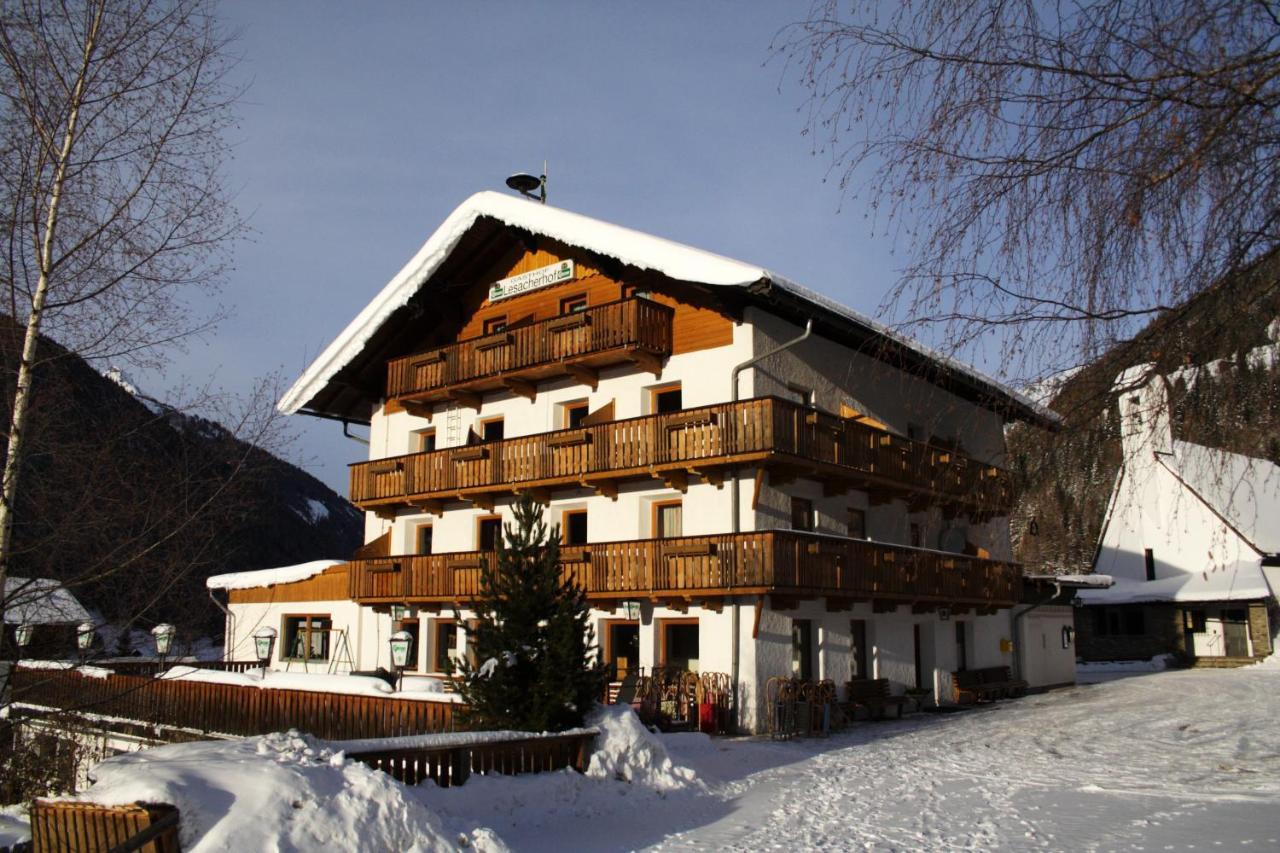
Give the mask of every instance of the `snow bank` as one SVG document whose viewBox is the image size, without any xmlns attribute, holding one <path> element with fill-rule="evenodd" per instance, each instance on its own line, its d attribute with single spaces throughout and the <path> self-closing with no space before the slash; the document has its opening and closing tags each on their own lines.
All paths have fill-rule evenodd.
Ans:
<svg viewBox="0 0 1280 853">
<path fill-rule="evenodd" d="M 284 583 L 295 582 L 308 579 L 334 566 L 340 565 L 343 561 L 337 560 L 319 560 L 291 566 L 210 576 L 206 580 L 206 588 L 230 590 L 257 588 Z"/>
<path fill-rule="evenodd" d="M 196 853 L 219 850 L 266 851 L 390 850 L 425 851 L 457 849 L 459 839 L 443 829 L 439 819 L 390 776 L 336 754 L 311 737 L 292 731 L 234 741 L 219 741 L 172 745 L 110 758 L 94 769 L 95 784 L 79 798 L 112 806 L 141 800 L 172 803 L 181 810 L 182 849 Z"/>
<path fill-rule="evenodd" d="M 76 662 L 72 661 L 38 660 L 22 659 L 17 662 L 18 666 L 24 669 L 43 670 L 74 670 L 79 674 L 85 677 L 100 679 L 104 679 L 113 674 L 112 670 L 100 667 L 90 666 L 78 666 Z"/>
<path fill-rule="evenodd" d="M 631 708 L 624 705 L 598 706 L 587 720 L 587 724 L 600 732 L 586 775 L 594 779 L 615 779 L 664 792 L 688 789 L 697 780 L 693 770 L 675 765 L 659 737 L 648 731 Z"/>
<path fill-rule="evenodd" d="M 1084 675 L 1098 673 L 1115 673 L 1160 672 L 1170 668 L 1170 659 L 1168 655 L 1158 655 L 1148 660 L 1105 661 L 1093 662 L 1077 662 L 1077 674 Z"/>
<path fill-rule="evenodd" d="M 186 666 L 174 666 L 160 675 L 162 679 L 193 681 L 270 689 L 283 689 L 407 699 L 452 703 L 461 702 L 459 694 L 444 692 L 442 685 L 433 688 L 418 681 L 406 685 L 406 691 L 396 691 L 386 681 L 376 677 L 345 674 L 279 672 L 269 670 L 264 674 L 260 668 L 243 672 L 230 672 Z"/>
</svg>

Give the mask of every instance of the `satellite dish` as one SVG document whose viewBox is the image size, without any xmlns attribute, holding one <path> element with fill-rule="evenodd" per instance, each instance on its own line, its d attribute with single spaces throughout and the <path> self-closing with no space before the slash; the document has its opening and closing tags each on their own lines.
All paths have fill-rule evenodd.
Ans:
<svg viewBox="0 0 1280 853">
<path fill-rule="evenodd" d="M 519 192 L 525 195 L 529 195 L 535 190 L 539 189 L 541 185 L 541 179 L 530 174 L 524 173 L 516 173 L 506 179 L 506 185 L 510 188 Z"/>
</svg>

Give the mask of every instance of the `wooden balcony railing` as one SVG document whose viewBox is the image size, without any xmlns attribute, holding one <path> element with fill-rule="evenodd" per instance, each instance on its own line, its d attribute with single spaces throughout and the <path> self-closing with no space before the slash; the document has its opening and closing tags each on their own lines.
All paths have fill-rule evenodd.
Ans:
<svg viewBox="0 0 1280 853">
<path fill-rule="evenodd" d="M 1016 601 L 1021 569 L 1017 564 L 876 542 L 789 531 L 761 531 L 744 533 L 598 543 L 561 548 L 564 572 L 576 580 L 594 601 L 631 597 L 711 597 L 737 594 L 822 595 L 849 599 L 989 608 L 1008 607 Z M 497 559 L 494 553 L 469 552 L 431 555 L 410 555 L 350 562 L 350 597 L 363 603 L 461 603 L 479 594 L 482 561 Z"/>
<path fill-rule="evenodd" d="M 608 484 L 622 479 L 661 476 L 664 472 L 693 470 L 713 477 L 720 466 L 752 462 L 796 468 L 844 486 L 903 494 L 914 493 L 924 502 L 961 505 L 978 513 L 1003 514 L 1012 505 L 1012 484 L 1006 472 L 956 453 L 777 398 L 759 398 L 461 447 L 389 458 L 351 465 L 351 499 L 364 509 L 462 498 L 473 500 L 529 489 Z"/>
<path fill-rule="evenodd" d="M 572 373 L 572 367 L 588 371 L 631 360 L 653 370 L 672 350 L 672 308 L 643 298 L 629 298 L 565 315 L 458 342 L 437 349 L 391 360 L 388 364 L 387 396 L 403 400 L 429 402 L 507 387 L 527 391 L 525 384 Z"/>
</svg>

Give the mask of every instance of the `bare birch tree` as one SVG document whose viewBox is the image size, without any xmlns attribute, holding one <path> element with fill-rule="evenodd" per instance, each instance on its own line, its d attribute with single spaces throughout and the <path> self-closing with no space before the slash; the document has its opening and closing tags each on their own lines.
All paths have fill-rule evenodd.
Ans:
<svg viewBox="0 0 1280 853">
<path fill-rule="evenodd" d="M 1280 235 L 1280 5 L 1266 0 L 940 0 L 894 3 L 817 0 L 805 20 L 781 31 L 774 46 L 808 89 L 808 132 L 843 187 L 868 202 L 878 223 L 909 244 L 911 261 L 887 305 L 915 324 L 940 324 L 957 348 L 993 332 L 1003 338 L 1005 354 L 1032 358 L 1020 366 L 1024 378 L 1086 361 L 1153 318 L 1275 250 Z"/>
<path fill-rule="evenodd" d="M 220 250 L 239 225 L 223 191 L 220 172 L 226 150 L 222 134 L 232 120 L 229 107 L 237 93 L 227 84 L 227 42 L 204 0 L 6 0 L 0 8 L 0 230 L 4 255 L 0 276 L 9 310 L 22 330 L 21 353 L 11 403 L 0 502 L 0 591 L 10 563 L 14 514 L 27 440 L 29 406 L 37 373 L 37 340 L 42 333 L 86 357 L 155 358 L 158 350 L 203 326 L 187 308 L 187 291 L 216 282 L 224 259 Z"/>
</svg>

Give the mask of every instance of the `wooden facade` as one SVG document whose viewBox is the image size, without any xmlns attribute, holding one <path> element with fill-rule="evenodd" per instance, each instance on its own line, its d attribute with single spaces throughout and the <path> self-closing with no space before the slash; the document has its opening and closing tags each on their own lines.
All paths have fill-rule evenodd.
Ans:
<svg viewBox="0 0 1280 853">
<path fill-rule="evenodd" d="M 305 580 L 244 589 L 232 589 L 228 591 L 228 602 L 234 604 L 327 601 L 342 600 L 346 598 L 348 589 L 347 564 L 339 564 Z"/>
<path fill-rule="evenodd" d="M 565 573 L 583 586 L 590 600 L 598 604 L 630 598 L 679 601 L 717 599 L 731 595 L 774 595 L 786 599 L 823 596 L 846 604 L 861 601 L 993 610 L 1015 604 L 1022 574 L 1017 564 L 889 544 L 792 531 L 770 530 L 742 533 L 596 543 L 559 549 Z M 380 605 L 396 603 L 462 605 L 479 595 L 482 564 L 496 560 L 496 553 L 467 552 L 444 554 L 398 556 L 350 562 L 350 597 L 364 604 Z"/>
<path fill-rule="evenodd" d="M 1012 484 L 1008 473 L 949 450 L 905 438 L 851 419 L 838 417 L 777 398 L 758 398 L 532 435 L 481 444 L 387 458 L 351 466 L 351 500 L 365 510 L 415 505 L 438 513 L 444 500 L 467 500 L 490 506 L 496 497 L 522 491 L 591 486 L 603 491 L 616 488 L 617 481 L 658 477 L 682 489 L 690 472 L 718 482 L 724 467 L 746 464 L 766 465 L 785 477 L 801 473 L 821 479 L 828 490 L 856 489 L 967 509 L 976 515 L 1007 513 L 1012 501 Z"/>
</svg>

